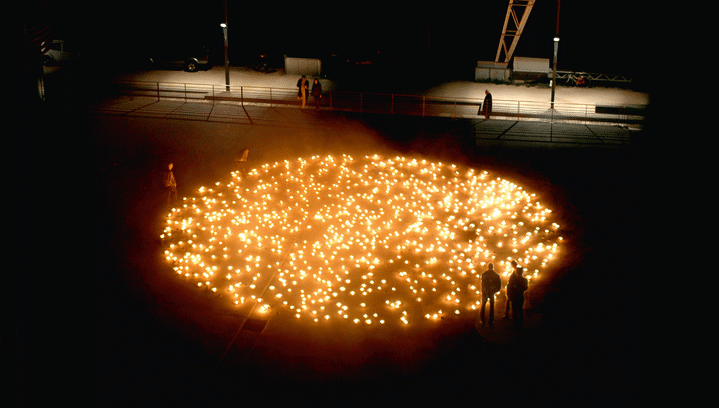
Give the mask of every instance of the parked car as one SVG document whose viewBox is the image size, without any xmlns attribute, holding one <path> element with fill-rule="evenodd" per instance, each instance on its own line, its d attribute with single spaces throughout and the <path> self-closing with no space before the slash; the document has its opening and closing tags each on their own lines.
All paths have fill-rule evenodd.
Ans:
<svg viewBox="0 0 719 408">
<path fill-rule="evenodd" d="M 209 67 L 209 50 L 205 47 L 197 47 L 190 49 L 175 49 L 177 50 L 167 49 L 157 52 L 149 59 L 153 66 L 162 67 L 180 67 L 186 71 L 193 72 Z"/>
<path fill-rule="evenodd" d="M 74 49 L 73 45 L 61 40 L 53 40 L 49 50 L 43 55 L 43 65 L 48 66 L 60 66 L 71 62 L 79 58 L 79 54 L 78 50 Z"/>
</svg>

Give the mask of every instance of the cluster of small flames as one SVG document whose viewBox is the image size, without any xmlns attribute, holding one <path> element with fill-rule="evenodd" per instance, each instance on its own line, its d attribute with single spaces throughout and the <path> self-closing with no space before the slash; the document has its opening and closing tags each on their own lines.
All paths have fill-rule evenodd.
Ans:
<svg viewBox="0 0 719 408">
<path fill-rule="evenodd" d="M 481 299 L 479 277 L 491 261 L 506 283 L 513 259 L 522 265 L 529 280 L 538 278 L 547 264 L 556 260 L 560 250 L 559 225 L 551 221 L 552 211 L 515 183 L 472 169 L 461 169 L 456 165 L 399 157 L 366 156 L 357 158 L 345 154 L 264 164 L 243 175 L 235 171 L 227 181 L 218 182 L 211 188 L 200 188 L 195 197 L 186 197 L 167 214 L 163 235 L 164 255 L 179 277 L 222 296 L 231 307 L 250 304 L 260 314 L 283 308 L 297 318 L 319 323 L 337 318 L 364 325 L 392 323 L 408 324 L 419 319 L 435 319 L 476 309 Z"/>
</svg>

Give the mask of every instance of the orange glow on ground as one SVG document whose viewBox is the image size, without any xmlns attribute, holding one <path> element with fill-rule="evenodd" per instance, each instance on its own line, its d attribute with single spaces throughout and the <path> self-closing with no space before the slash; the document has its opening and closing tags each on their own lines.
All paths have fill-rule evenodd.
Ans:
<svg viewBox="0 0 719 408">
<path fill-rule="evenodd" d="M 551 210 L 545 207 L 536 195 L 513 183 L 478 170 L 438 162 L 396 157 L 342 155 L 289 160 L 262 165 L 243 177 L 234 171 L 229 179 L 198 190 L 196 197 L 187 197 L 167 214 L 163 234 L 164 256 L 179 277 L 196 286 L 217 293 L 230 308 L 252 303 L 260 314 L 284 307 L 297 318 L 316 323 L 339 319 L 360 325 L 407 325 L 422 319 L 437 320 L 448 314 L 462 314 L 475 309 L 480 301 L 479 276 L 491 261 L 506 285 L 512 259 L 524 267 L 524 276 L 532 280 L 540 278 L 546 266 L 561 257 L 562 241 Z"/>
</svg>

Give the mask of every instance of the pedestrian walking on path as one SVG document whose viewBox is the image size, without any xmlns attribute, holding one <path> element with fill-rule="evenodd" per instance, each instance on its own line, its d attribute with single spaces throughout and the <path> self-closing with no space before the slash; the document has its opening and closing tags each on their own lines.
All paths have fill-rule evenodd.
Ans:
<svg viewBox="0 0 719 408">
<path fill-rule="evenodd" d="M 480 106 L 479 110 L 478 111 L 478 115 L 484 112 L 485 118 L 489 119 L 491 114 L 492 108 L 492 97 L 491 93 L 487 90 L 485 90 L 485 96 L 484 101 Z"/>
</svg>

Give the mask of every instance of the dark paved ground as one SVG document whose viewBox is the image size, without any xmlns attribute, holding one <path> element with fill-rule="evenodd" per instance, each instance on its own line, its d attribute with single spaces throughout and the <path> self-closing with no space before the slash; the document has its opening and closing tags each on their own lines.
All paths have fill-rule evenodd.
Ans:
<svg viewBox="0 0 719 408">
<path fill-rule="evenodd" d="M 380 404 L 399 401 L 423 402 L 430 396 L 444 398 L 443 403 L 479 403 L 485 395 L 497 394 L 504 403 L 521 396 L 538 401 L 576 401 L 574 397 L 638 400 L 639 352 L 638 270 L 637 245 L 641 241 L 639 189 L 641 185 L 640 134 L 633 135 L 634 142 L 613 147 L 522 143 L 477 143 L 478 122 L 440 118 L 408 118 L 272 109 L 262 113 L 263 123 L 244 124 L 87 113 L 70 105 L 49 108 L 42 122 L 28 122 L 20 153 L 43 151 L 41 162 L 26 165 L 40 168 L 41 181 L 27 180 L 28 190 L 41 198 L 37 218 L 16 220 L 22 225 L 24 270 L 16 288 L 19 301 L 17 396 L 21 401 L 36 398 L 36 384 L 44 383 L 64 399 L 101 404 L 152 406 L 189 403 L 272 404 L 283 401 L 336 406 L 351 400 Z M 539 329 L 512 344 L 496 344 L 481 337 L 471 321 L 455 321 L 422 338 L 349 338 L 345 347 L 337 347 L 336 339 L 301 333 L 296 338 L 237 331 L 236 318 L 182 283 L 166 280 L 157 253 L 160 247 L 156 222 L 164 210 L 160 175 L 167 162 L 174 162 L 181 195 L 220 179 L 230 169 L 232 156 L 248 145 L 256 162 L 321 153 L 379 151 L 421 155 L 485 168 L 549 195 L 552 207 L 562 214 L 573 244 L 566 266 L 546 288 L 542 303 L 534 306 L 544 315 Z M 413 344 L 405 354 L 395 345 Z"/>
</svg>

